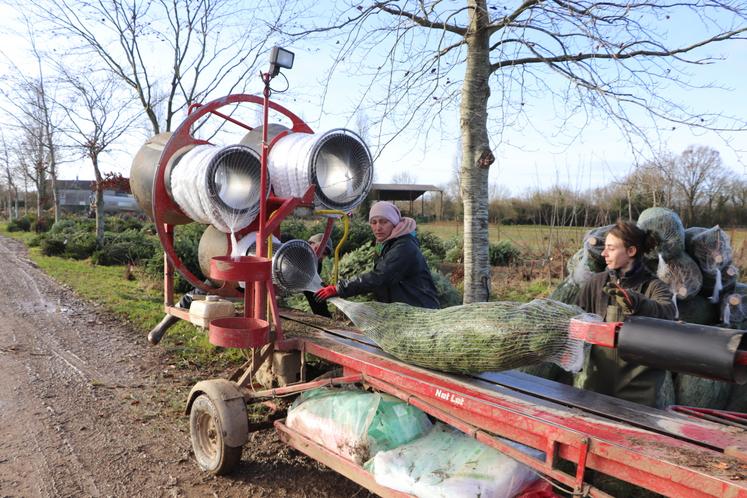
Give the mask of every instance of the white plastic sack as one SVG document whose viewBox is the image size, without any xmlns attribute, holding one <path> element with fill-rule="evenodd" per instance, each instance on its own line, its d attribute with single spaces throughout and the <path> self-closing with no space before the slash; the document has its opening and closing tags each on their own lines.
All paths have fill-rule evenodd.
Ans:
<svg viewBox="0 0 747 498">
<path fill-rule="evenodd" d="M 438 422 L 428 434 L 412 442 L 394 449 L 378 453 L 364 467 L 372 473 L 377 483 L 398 491 L 424 498 L 465 498 L 469 497 L 492 498 L 512 498 L 539 479 L 532 469 L 506 456 L 500 452 Z M 542 452 L 527 448 L 531 455 L 541 459 Z"/>
<path fill-rule="evenodd" d="M 367 460 L 379 452 L 397 447 L 421 436 L 429 431 L 432 425 L 424 412 L 393 397 L 385 394 L 350 389 L 330 388 L 322 388 L 306 392 L 297 399 L 289 410 L 286 422 L 287 426 L 337 454 L 361 465 Z"/>
</svg>

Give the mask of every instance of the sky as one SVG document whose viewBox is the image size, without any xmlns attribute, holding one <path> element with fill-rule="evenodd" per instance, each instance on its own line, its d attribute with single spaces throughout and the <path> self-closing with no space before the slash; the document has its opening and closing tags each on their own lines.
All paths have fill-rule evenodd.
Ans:
<svg viewBox="0 0 747 498">
<path fill-rule="evenodd" d="M 492 148 L 497 160 L 490 170 L 490 181 L 502 191 L 517 195 L 534 189 L 562 185 L 580 191 L 617 181 L 636 164 L 648 158 L 652 152 L 646 149 L 632 150 L 630 143 L 614 125 L 602 118 L 581 121 L 573 116 L 563 121 L 553 110 L 559 103 L 540 97 L 527 102 L 527 121 L 515 129 L 506 129 L 498 140 L 491 129 Z M 299 115 L 317 132 L 339 127 L 356 128 L 351 111 L 356 106 L 365 81 L 340 71 L 325 89 L 325 70 L 332 63 L 334 47 L 324 40 L 308 41 L 286 47 L 295 52 L 294 68 L 283 71 L 289 86 L 288 92 L 275 94 L 272 99 Z M 440 119 L 441 127 L 434 133 L 424 134 L 422 129 L 412 130 L 382 150 L 371 147 L 378 153 L 375 165 L 376 182 L 388 182 L 401 171 L 409 173 L 417 183 L 443 185 L 453 179 L 456 159 L 459 153 L 457 125 L 460 119 L 455 110 Z M 724 112 L 737 116 L 747 116 L 747 80 L 743 77 L 747 64 L 747 42 L 721 44 L 708 51 L 725 59 L 714 65 L 690 68 L 692 84 L 716 83 L 724 89 L 691 90 L 666 89 L 674 99 L 713 112 Z M 720 151 L 725 164 L 737 175 L 747 175 L 747 132 L 717 133 L 692 130 L 683 127 L 661 127 L 657 136 L 650 137 L 655 148 L 678 153 L 690 145 L 708 145 Z M 0 77 L 10 71 L 8 59 L 30 71 L 27 40 L 10 32 L 19 25 L 12 9 L 0 1 L 0 46 L 5 57 L 0 60 Z M 115 152 L 102 158 L 102 169 L 128 175 L 131 159 L 146 137 L 140 128 L 117 144 Z M 90 179 L 94 176 L 90 166 L 81 160 L 63 164 L 61 175 L 63 179 Z M 670 31 L 673 39 L 683 36 L 691 27 L 684 19 Z M 258 93 L 262 90 L 258 76 L 250 91 Z M 285 84 L 281 77 L 273 81 L 273 87 L 282 88 Z M 560 138 L 565 132 L 575 136 L 573 142 Z M 369 136 L 369 142 L 375 145 L 377 137 Z"/>
</svg>

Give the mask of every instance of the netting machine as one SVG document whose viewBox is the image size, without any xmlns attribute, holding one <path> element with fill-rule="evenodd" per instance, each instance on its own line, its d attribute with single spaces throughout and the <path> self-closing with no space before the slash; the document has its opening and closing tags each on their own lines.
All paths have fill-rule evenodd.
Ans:
<svg viewBox="0 0 747 498">
<path fill-rule="evenodd" d="M 136 155 L 130 180 L 139 203 L 153 218 L 164 250 L 164 299 L 166 318 L 148 336 L 156 344 L 170 324 L 179 319 L 189 319 L 189 298 L 174 304 L 174 269 L 203 294 L 224 296 L 244 303 L 242 313 L 209 321 L 208 333 L 211 344 L 245 350 L 248 360 L 228 379 L 205 380 L 194 385 L 187 403 L 193 448 L 199 467 L 215 474 L 229 473 L 239 461 L 250 431 L 259 427 L 248 422 L 247 406 L 323 386 L 357 384 L 395 396 L 534 469 L 557 488 L 575 496 L 610 496 L 590 484 L 592 473 L 601 473 L 666 496 L 747 498 L 747 416 L 711 410 L 658 410 L 513 371 L 472 375 L 451 375 L 413 366 L 388 355 L 360 332 L 331 325 L 306 314 L 278 308 L 275 288 L 290 270 L 269 253 L 273 234 L 277 235 L 282 218 L 299 209 L 329 216 L 324 238 L 329 238 L 335 219 L 359 203 L 371 187 L 372 163 L 366 147 L 356 135 L 341 129 L 318 136 L 296 115 L 270 100 L 270 81 L 277 72 L 277 60 L 264 76 L 264 96 L 231 95 L 194 108 L 175 132 L 154 137 Z M 645 318 L 632 318 L 623 323 L 573 323 L 571 335 L 600 346 L 617 348 L 622 358 L 653 366 L 739 383 L 747 381 L 747 337 L 740 331 L 680 324 Z M 376 482 L 364 469 L 292 430 L 280 418 L 273 423 L 283 441 L 381 496 L 405 496 Z M 202 282 L 187 268 L 174 249 L 174 226 L 194 221 L 210 225 L 205 233 L 214 243 L 200 243 L 200 260 L 211 280 Z M 218 147 L 194 135 L 207 115 L 249 131 L 238 146 Z M 307 380 L 306 360 L 309 354 L 340 367 L 336 376 Z M 262 106 L 262 124 L 252 128 L 221 107 Z M 254 381 L 260 366 L 273 368 L 277 387 L 265 388 Z M 514 441 L 543 452 L 543 459 L 528 455 L 505 440 Z M 269 124 L 269 110 L 290 122 L 288 126 Z M 301 149 L 296 161 L 289 151 Z"/>
</svg>

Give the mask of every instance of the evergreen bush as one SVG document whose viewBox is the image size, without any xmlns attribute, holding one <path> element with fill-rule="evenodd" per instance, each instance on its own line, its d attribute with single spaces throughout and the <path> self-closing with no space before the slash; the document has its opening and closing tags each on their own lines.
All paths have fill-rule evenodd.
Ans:
<svg viewBox="0 0 747 498">
<path fill-rule="evenodd" d="M 506 266 L 517 261 L 521 255 L 521 251 L 508 241 L 504 240 L 494 244 L 489 244 L 489 257 L 490 265 L 495 266 Z"/>
<path fill-rule="evenodd" d="M 421 249 L 428 249 L 433 254 L 435 259 L 439 261 L 444 259 L 446 255 L 446 250 L 444 242 L 436 235 L 428 231 L 417 231 L 417 237 L 420 243 Z"/>
<path fill-rule="evenodd" d="M 39 245 L 42 254 L 46 256 L 60 256 L 66 251 L 66 240 L 64 235 L 57 235 L 48 235 L 40 238 Z"/>
<path fill-rule="evenodd" d="M 7 230 L 10 232 L 17 232 L 22 231 L 27 232 L 31 230 L 32 220 L 28 216 L 24 216 L 11 221 L 8 225 Z"/>
</svg>

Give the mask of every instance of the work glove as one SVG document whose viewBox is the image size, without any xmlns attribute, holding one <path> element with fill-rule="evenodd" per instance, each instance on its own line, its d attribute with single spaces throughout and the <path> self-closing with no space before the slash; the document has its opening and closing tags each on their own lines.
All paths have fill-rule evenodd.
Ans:
<svg viewBox="0 0 747 498">
<path fill-rule="evenodd" d="M 329 285 L 318 290 L 314 295 L 318 301 L 324 301 L 339 294 L 335 285 Z"/>
<path fill-rule="evenodd" d="M 635 314 L 638 310 L 642 295 L 635 291 L 628 289 L 623 289 L 620 285 L 609 282 L 603 287 L 602 291 L 612 299 L 620 309 L 623 315 L 627 316 Z"/>
</svg>

